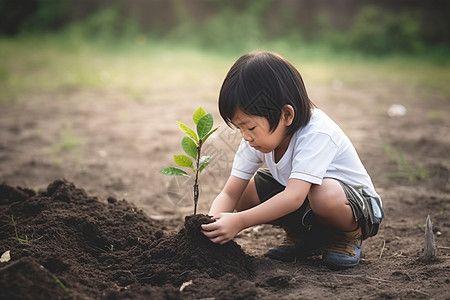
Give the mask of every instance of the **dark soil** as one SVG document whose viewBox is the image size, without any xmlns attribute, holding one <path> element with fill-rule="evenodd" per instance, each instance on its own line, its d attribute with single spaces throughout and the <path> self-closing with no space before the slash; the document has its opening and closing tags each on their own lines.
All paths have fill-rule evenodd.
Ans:
<svg viewBox="0 0 450 300">
<path fill-rule="evenodd" d="M 0 270 L 1 299 L 34 298 L 36 293 L 43 298 L 101 298 L 114 299 L 148 297 L 156 299 L 181 297 L 180 288 L 184 283 L 193 282 L 183 287 L 183 298 L 202 298 L 212 296 L 225 299 L 230 297 L 247 298 L 258 295 L 253 283 L 247 282 L 254 274 L 251 257 L 245 254 L 239 245 L 232 241 L 224 245 L 214 244 L 200 232 L 200 224 L 213 222 L 207 215 L 188 216 L 183 227 L 177 234 L 165 235 L 163 226 L 152 221 L 133 205 L 110 197 L 107 203 L 102 203 L 67 181 L 57 180 L 48 186 L 47 190 L 36 193 L 32 190 L 12 187 L 4 184 L 0 186 L 0 223 L 2 248 L 9 249 L 12 261 Z M 243 287 L 236 292 L 236 286 Z"/>
</svg>

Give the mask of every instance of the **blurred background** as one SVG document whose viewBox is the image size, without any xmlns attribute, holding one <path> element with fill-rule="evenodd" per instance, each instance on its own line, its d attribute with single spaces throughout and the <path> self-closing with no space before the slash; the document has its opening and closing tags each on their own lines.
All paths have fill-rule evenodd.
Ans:
<svg viewBox="0 0 450 300">
<path fill-rule="evenodd" d="M 304 63 L 319 62 L 332 63 L 336 72 L 345 64 L 356 62 L 391 62 L 412 61 L 441 66 L 448 66 L 450 47 L 450 0 L 425 1 L 415 0 L 341 0 L 337 1 L 317 0 L 260 0 L 256 1 L 178 0 L 0 0 L 0 101 L 10 101 L 23 91 L 50 90 L 62 87 L 98 87 L 112 86 L 126 90 L 132 97 L 142 98 L 142 69 L 149 66 L 148 54 L 154 58 L 151 62 L 157 62 L 169 53 L 189 53 L 190 60 L 200 53 L 202 57 L 212 54 L 227 59 L 227 64 L 243 53 L 256 49 L 276 51 L 293 60 L 300 60 Z M 310 76 L 311 80 L 334 80 L 335 75 L 328 76 L 317 68 Z M 127 64 L 131 73 L 119 75 L 117 71 L 121 62 Z M 26 79 L 25 74 L 39 76 L 39 84 Z M 434 87 L 442 84 L 427 82 Z M 67 66 L 65 72 L 58 64 Z M 187 56 L 171 57 L 176 60 Z M 159 68 L 153 64 L 152 69 Z"/>
<path fill-rule="evenodd" d="M 446 0 L 425 1 L 415 0 L 380 0 L 376 1 L 340 0 L 336 1 L 320 0 L 272 0 L 246 1 L 232 0 L 228 1 L 212 0 L 77 0 L 1 0 L 0 5 L 0 33 L 9 36 L 58 32 L 68 35 L 79 35 L 104 42 L 118 40 L 136 43 L 164 39 L 194 44 L 207 49 L 243 50 L 249 46 L 275 41 L 285 41 L 297 45 L 302 42 L 324 43 L 339 50 L 353 50 L 380 55 L 392 52 L 415 54 L 432 49 L 444 49 L 450 44 L 450 2 Z"/>
<path fill-rule="evenodd" d="M 180 141 L 182 136 L 174 120 L 190 123 L 192 112 L 200 106 L 211 112 L 220 128 L 210 150 L 216 157 L 203 181 L 204 210 L 223 185 L 228 176 L 239 134 L 228 131 L 217 112 L 217 96 L 224 77 L 235 60 L 244 53 L 254 50 L 266 50 L 280 53 L 294 64 L 303 76 L 310 98 L 335 119 L 351 138 L 377 185 L 384 184 L 390 188 L 393 175 L 411 182 L 431 177 L 433 164 L 450 170 L 448 127 L 450 119 L 450 0 L 421 1 L 417 0 L 210 0 L 0 0 L 0 181 L 37 189 L 44 187 L 56 178 L 65 178 L 98 195 L 125 198 L 154 210 L 161 210 L 168 197 L 179 207 L 186 194 L 183 184 L 158 174 L 158 170 L 174 163 L 171 155 L 181 153 Z"/>
</svg>

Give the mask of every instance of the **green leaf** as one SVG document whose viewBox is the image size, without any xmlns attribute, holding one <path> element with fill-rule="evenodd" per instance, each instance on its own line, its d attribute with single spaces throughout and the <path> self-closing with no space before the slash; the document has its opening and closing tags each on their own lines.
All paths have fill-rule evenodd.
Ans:
<svg viewBox="0 0 450 300">
<path fill-rule="evenodd" d="M 192 160 L 188 157 L 184 155 L 174 155 L 174 160 L 177 165 L 184 167 L 188 167 L 193 169 L 193 164 Z"/>
<path fill-rule="evenodd" d="M 194 112 L 193 116 L 193 120 L 196 125 L 198 124 L 198 122 L 203 116 L 207 114 L 205 110 L 201 107 L 200 107 Z"/>
<path fill-rule="evenodd" d="M 204 168 L 205 169 L 209 164 L 211 159 L 211 156 L 202 156 L 200 160 L 199 172 L 202 172 Z"/>
<path fill-rule="evenodd" d="M 213 118 L 211 114 L 209 113 L 205 115 L 198 121 L 197 126 L 197 131 L 199 139 L 203 141 L 203 138 L 208 134 L 211 129 L 213 125 Z"/>
<path fill-rule="evenodd" d="M 185 171 L 178 168 L 172 167 L 166 167 L 168 168 L 161 169 L 159 172 L 165 175 L 174 176 L 187 176 L 187 173 Z"/>
<path fill-rule="evenodd" d="M 198 138 L 195 132 L 185 124 L 181 122 L 177 121 L 177 123 L 182 132 L 189 136 L 190 137 L 195 141 L 198 143 Z"/>
<path fill-rule="evenodd" d="M 212 130 L 208 133 L 206 135 L 202 140 L 203 144 L 207 139 L 207 138 L 213 134 L 218 128 L 218 127 Z"/>
<path fill-rule="evenodd" d="M 193 158 L 195 159 L 197 156 L 197 146 L 193 140 L 189 137 L 183 137 L 182 142 L 182 147 L 186 154 L 187 154 Z"/>
</svg>

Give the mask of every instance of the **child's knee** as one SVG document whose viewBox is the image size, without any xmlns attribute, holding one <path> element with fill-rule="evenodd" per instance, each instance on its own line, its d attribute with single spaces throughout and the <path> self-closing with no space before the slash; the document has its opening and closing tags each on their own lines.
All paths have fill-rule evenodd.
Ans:
<svg viewBox="0 0 450 300">
<path fill-rule="evenodd" d="M 340 184 L 336 180 L 332 179 L 324 179 L 321 185 L 313 185 L 308 195 L 309 201 L 312 209 L 315 213 L 322 214 L 327 214 L 344 205 L 348 205 L 348 201 L 345 193 Z"/>
</svg>

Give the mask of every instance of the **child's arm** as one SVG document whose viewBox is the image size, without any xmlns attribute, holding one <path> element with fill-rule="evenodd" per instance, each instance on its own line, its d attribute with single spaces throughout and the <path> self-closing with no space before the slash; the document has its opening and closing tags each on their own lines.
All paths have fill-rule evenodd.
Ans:
<svg viewBox="0 0 450 300">
<path fill-rule="evenodd" d="M 290 179 L 285 190 L 266 201 L 250 209 L 236 213 L 220 213 L 214 216 L 216 222 L 205 225 L 202 225 L 203 233 L 215 243 L 223 244 L 231 240 L 239 232 L 244 229 L 255 225 L 268 223 L 298 209 L 303 203 L 312 184 L 305 181 L 297 179 Z"/>
<path fill-rule="evenodd" d="M 233 212 L 236 207 L 237 203 L 244 191 L 248 184 L 248 180 L 241 179 L 234 176 L 230 176 L 222 191 L 217 195 L 210 208 L 209 213 L 210 216 L 214 216 L 220 213 Z"/>
</svg>

